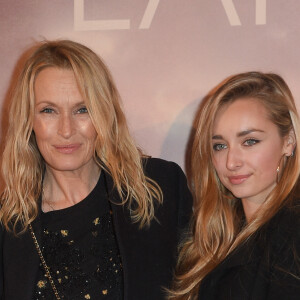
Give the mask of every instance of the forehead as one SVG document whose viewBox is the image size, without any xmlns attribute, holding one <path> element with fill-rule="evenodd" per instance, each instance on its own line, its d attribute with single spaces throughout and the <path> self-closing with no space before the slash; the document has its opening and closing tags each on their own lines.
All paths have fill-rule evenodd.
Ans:
<svg viewBox="0 0 300 300">
<path fill-rule="evenodd" d="M 36 102 L 51 100 L 51 101 L 56 100 L 56 101 L 66 99 L 66 98 L 73 99 L 82 99 L 80 91 L 78 87 L 74 72 L 69 69 L 61 69 L 53 67 L 49 67 L 42 70 L 36 77 L 34 85 L 34 96 Z"/>
<path fill-rule="evenodd" d="M 73 70 L 65 68 L 49 67 L 45 67 L 47 68 L 42 69 L 36 76 L 34 84 L 36 88 L 37 85 L 48 85 L 51 83 L 56 83 L 60 81 L 64 83 L 74 83 L 76 80 Z"/>
<path fill-rule="evenodd" d="M 266 108 L 259 99 L 253 98 L 241 98 L 229 103 L 223 105 L 219 110 L 216 115 L 215 119 L 213 123 L 213 132 L 226 129 L 236 131 L 240 130 L 244 130 L 255 127 L 259 126 L 264 127 L 273 127 L 277 128 L 275 124 L 271 120 L 269 117 L 269 114 Z"/>
</svg>

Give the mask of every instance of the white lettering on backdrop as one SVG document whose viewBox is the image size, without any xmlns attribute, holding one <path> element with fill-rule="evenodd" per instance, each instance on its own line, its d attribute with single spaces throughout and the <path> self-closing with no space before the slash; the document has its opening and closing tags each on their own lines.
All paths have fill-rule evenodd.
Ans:
<svg viewBox="0 0 300 300">
<path fill-rule="evenodd" d="M 99 20 L 84 20 L 84 0 L 74 0 L 74 30 L 79 31 L 102 30 L 123 30 L 130 29 L 130 19 Z M 140 24 L 138 29 L 149 29 L 151 25 L 154 16 L 159 4 L 160 0 L 149 0 L 148 4 L 146 8 Z M 222 4 L 231 26 L 240 26 L 241 22 L 239 16 L 232 0 L 221 0 Z M 266 24 L 266 0 L 255 0 L 256 2 L 255 21 L 256 25 L 262 25 Z"/>
<path fill-rule="evenodd" d="M 74 0 L 74 30 L 79 31 L 103 30 L 115 30 L 130 29 L 130 20 L 128 19 L 105 20 L 87 20 L 89 21 L 84 20 L 84 0 Z"/>
<path fill-rule="evenodd" d="M 221 0 L 226 14 L 228 18 L 229 22 L 231 26 L 240 26 L 241 22 L 233 2 L 233 0 Z M 266 0 L 256 0 L 256 10 L 255 17 L 256 25 L 262 25 L 266 24 Z"/>
</svg>

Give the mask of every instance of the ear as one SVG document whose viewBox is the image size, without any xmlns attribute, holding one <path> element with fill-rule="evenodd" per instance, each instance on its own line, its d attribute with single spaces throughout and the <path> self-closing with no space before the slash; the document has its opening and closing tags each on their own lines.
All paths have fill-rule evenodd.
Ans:
<svg viewBox="0 0 300 300">
<path fill-rule="evenodd" d="M 286 156 L 292 156 L 294 152 L 294 150 L 296 146 L 296 140 L 294 131 L 293 128 L 285 138 L 284 137 L 283 154 Z"/>
</svg>

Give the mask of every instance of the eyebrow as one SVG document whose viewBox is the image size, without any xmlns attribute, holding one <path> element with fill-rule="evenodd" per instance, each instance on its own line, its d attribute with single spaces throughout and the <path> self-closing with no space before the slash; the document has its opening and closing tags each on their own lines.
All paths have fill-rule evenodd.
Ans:
<svg viewBox="0 0 300 300">
<path fill-rule="evenodd" d="M 42 105 L 50 105 L 57 106 L 57 104 L 50 100 L 43 100 L 37 103 L 35 103 L 35 106 Z M 85 102 L 83 101 L 79 101 L 73 105 L 76 106 L 85 105 Z"/>
<path fill-rule="evenodd" d="M 242 137 L 254 132 L 264 132 L 263 130 L 255 129 L 250 129 L 242 131 L 238 133 L 237 132 L 237 137 Z M 223 139 L 222 135 L 215 135 L 211 138 L 214 140 L 219 140 Z"/>
</svg>

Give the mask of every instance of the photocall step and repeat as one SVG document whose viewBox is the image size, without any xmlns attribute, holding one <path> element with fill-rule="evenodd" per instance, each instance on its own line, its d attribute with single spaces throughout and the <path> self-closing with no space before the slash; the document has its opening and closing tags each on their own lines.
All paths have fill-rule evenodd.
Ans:
<svg viewBox="0 0 300 300">
<path fill-rule="evenodd" d="M 23 53 L 36 41 L 58 39 L 70 39 L 84 44 L 92 49 L 102 57 L 111 71 L 121 95 L 131 131 L 141 149 L 149 155 L 175 161 L 185 168 L 185 159 L 189 137 L 191 133 L 194 115 L 203 98 L 217 85 L 229 75 L 252 70 L 278 73 L 288 82 L 294 95 L 298 107 L 300 108 L 300 0 L 294 0 L 108 0 L 0 0 L 0 42 L 1 56 L 0 88 L 2 111 L 2 136 L 5 131 L 6 121 L 6 100 Z"/>
</svg>

